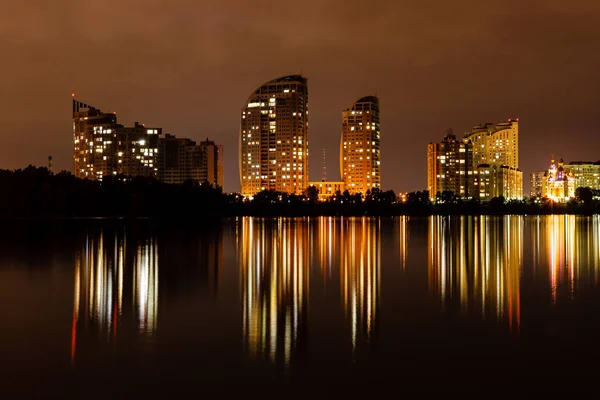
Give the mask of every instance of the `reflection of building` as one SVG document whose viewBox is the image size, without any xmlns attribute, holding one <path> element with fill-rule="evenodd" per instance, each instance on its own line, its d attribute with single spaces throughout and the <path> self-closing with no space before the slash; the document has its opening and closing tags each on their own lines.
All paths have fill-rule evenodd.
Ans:
<svg viewBox="0 0 600 400">
<path fill-rule="evenodd" d="M 519 216 L 493 217 L 467 217 L 451 218 L 434 216 L 429 218 L 429 251 L 428 264 L 430 289 L 438 295 L 445 308 L 449 309 L 458 304 L 463 312 L 473 312 L 507 322 L 511 329 L 519 329 L 520 321 L 520 270 L 522 266 L 523 239 L 522 234 L 523 218 Z"/>
<path fill-rule="evenodd" d="M 348 109 L 342 112 L 342 133 L 340 143 L 340 172 L 346 188 L 351 194 L 360 193 L 365 194 L 367 191 L 381 186 L 380 175 L 380 134 L 379 99 L 374 96 L 368 96 L 360 99 Z"/>
<path fill-rule="evenodd" d="M 545 172 L 534 172 L 530 174 L 530 196 L 533 197 L 542 197 L 542 180 L 543 182 Z"/>
<path fill-rule="evenodd" d="M 542 197 L 546 197 L 557 202 L 565 202 L 574 197 L 575 195 L 575 181 L 572 175 L 566 172 L 564 167 L 564 163 L 562 157 L 556 165 L 554 158 L 551 162 L 550 168 L 546 172 L 542 181 Z"/>
<path fill-rule="evenodd" d="M 158 308 L 158 271 L 157 248 L 152 238 L 134 247 L 126 246 L 125 235 L 115 232 L 111 234 L 101 233 L 87 237 L 85 244 L 79 251 L 75 259 L 74 306 L 72 333 L 71 359 L 75 359 L 78 341 L 90 331 L 99 333 L 108 341 L 116 340 L 118 332 L 127 321 L 135 321 L 135 331 L 151 336 L 156 329 Z M 129 308 L 127 304 L 133 304 L 133 308 Z"/>
<path fill-rule="evenodd" d="M 207 139 L 199 144 L 187 138 L 178 138 L 173 135 L 166 134 L 164 138 L 159 138 L 159 157 L 158 161 L 159 169 L 159 179 L 170 184 L 180 184 L 186 181 L 191 180 L 201 183 L 207 182 L 215 186 L 223 187 L 223 181 L 224 177 L 223 172 L 223 146 L 214 144 L 214 142 Z"/>
<path fill-rule="evenodd" d="M 564 165 L 565 171 L 573 176 L 575 183 L 575 189 L 582 187 L 588 187 L 596 190 L 600 190 L 600 161 L 594 162 L 575 161 Z"/>
<path fill-rule="evenodd" d="M 251 196 L 265 189 L 300 194 L 308 187 L 308 93 L 307 78 L 300 76 L 286 76 L 266 83 L 253 92 L 242 108 L 239 150 L 241 193 L 245 196 Z"/>
<path fill-rule="evenodd" d="M 348 320 L 351 325 L 351 336 L 353 351 L 357 351 L 366 344 L 371 343 L 378 318 L 378 312 L 380 289 L 380 221 L 367 218 L 354 218 L 343 221 L 340 243 L 340 280 L 343 306 Z"/>
<path fill-rule="evenodd" d="M 428 146 L 428 189 L 431 199 L 436 199 L 436 197 L 444 192 L 451 192 L 457 197 L 465 199 L 472 198 L 474 195 L 473 148 L 472 144 L 468 139 L 464 141 L 458 141 L 450 128 L 441 143 L 430 143 Z"/>
<path fill-rule="evenodd" d="M 345 191 L 345 187 L 344 182 L 320 181 L 313 182 L 308 182 L 309 186 L 313 186 L 317 188 L 319 200 L 324 200 L 335 195 L 338 190 L 341 194 Z"/>
<path fill-rule="evenodd" d="M 398 217 L 399 221 L 399 246 L 401 267 L 404 269 L 406 268 L 408 252 L 409 233 L 408 222 L 410 217 L 404 216 Z"/>
<path fill-rule="evenodd" d="M 157 141 L 161 132 L 161 128 L 148 128 L 136 122 L 134 127 L 127 127 L 117 124 L 117 117 L 115 113 L 105 113 L 92 106 L 73 99 L 73 130 L 74 152 L 74 173 L 75 177 L 101 180 L 106 176 L 121 174 L 129 176 L 157 176 L 157 166 L 155 165 L 158 152 Z"/>
<path fill-rule="evenodd" d="M 282 219 L 275 221 L 268 221 L 246 217 L 242 219 L 241 235 L 238 239 L 243 311 L 243 325 L 246 350 L 253 356 L 287 365 L 300 351 L 306 336 L 309 274 L 309 250 L 308 225 L 294 220 Z"/>
<path fill-rule="evenodd" d="M 597 286 L 600 268 L 600 264 L 598 255 L 600 251 L 600 219 L 598 215 L 591 217 L 583 217 L 571 215 L 553 215 L 538 217 L 536 223 L 532 224 L 532 246 L 535 250 L 532 269 L 538 275 L 543 275 L 543 279 L 547 279 L 552 299 L 556 303 L 561 297 L 572 298 L 580 287 L 579 282 L 592 282 Z"/>
</svg>

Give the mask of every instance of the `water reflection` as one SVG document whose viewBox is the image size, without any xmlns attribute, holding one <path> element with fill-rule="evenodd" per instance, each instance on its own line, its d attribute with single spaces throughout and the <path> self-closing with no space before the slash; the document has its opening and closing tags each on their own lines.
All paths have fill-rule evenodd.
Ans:
<svg viewBox="0 0 600 400">
<path fill-rule="evenodd" d="M 244 338 L 248 353 L 252 356 L 287 365 L 306 342 L 307 314 L 310 278 L 322 279 L 325 287 L 338 279 L 342 309 L 347 322 L 353 353 L 371 344 L 377 324 L 380 289 L 381 242 L 380 221 L 376 219 L 364 218 L 341 219 L 325 217 L 312 220 L 293 220 L 287 219 L 271 220 L 243 218 L 238 229 L 238 252 L 241 278 Z M 319 266 L 311 278 L 311 260 Z"/>
<path fill-rule="evenodd" d="M 273 362 L 288 364 L 298 351 L 306 337 L 309 273 L 308 258 L 308 226 L 306 222 L 287 219 L 271 220 L 243 218 L 241 224 L 241 240 L 237 244 L 241 246 L 239 250 L 242 293 L 243 323 L 244 336 L 247 350 L 251 356 L 269 359 Z"/>
<path fill-rule="evenodd" d="M 435 216 L 429 218 L 429 250 L 428 265 L 430 289 L 439 296 L 443 307 L 448 309 L 458 304 L 462 312 L 467 313 L 475 311 L 485 318 L 490 317 L 508 323 L 510 330 L 518 330 L 520 325 L 520 272 L 522 265 L 523 243 L 523 216 L 489 217 L 463 217 L 455 218 Z"/>
<path fill-rule="evenodd" d="M 544 217 L 534 217 L 532 224 L 532 244 L 534 249 L 533 266 L 535 274 L 539 277 L 547 278 L 552 300 L 555 304 L 562 293 L 569 298 L 573 298 L 576 294 L 578 287 L 582 281 L 598 285 L 600 242 L 600 216 L 588 217 L 569 215 L 556 215 Z"/>
<path fill-rule="evenodd" d="M 350 322 L 352 348 L 355 353 L 357 348 L 371 342 L 374 328 L 377 321 L 380 287 L 380 221 L 368 218 L 357 219 L 353 218 L 342 222 L 342 231 L 340 237 L 340 281 L 342 297 L 342 302 L 347 318 Z"/>
<path fill-rule="evenodd" d="M 75 361 L 79 336 L 83 333 L 94 333 L 106 341 L 115 341 L 124 319 L 124 313 L 130 310 L 137 325 L 137 331 L 146 335 L 152 335 L 156 329 L 158 309 L 158 265 L 157 248 L 153 237 L 132 246 L 127 246 L 124 230 L 88 234 L 82 247 L 75 255 L 74 282 L 74 301 L 71 342 L 71 361 Z M 125 304 L 126 298 L 131 301 L 131 309 Z M 131 264 L 135 268 L 127 268 Z"/>
</svg>

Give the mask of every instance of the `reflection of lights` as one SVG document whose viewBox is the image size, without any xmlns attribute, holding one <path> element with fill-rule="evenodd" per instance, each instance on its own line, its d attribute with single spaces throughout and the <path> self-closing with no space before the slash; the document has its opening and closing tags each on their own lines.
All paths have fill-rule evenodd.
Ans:
<svg viewBox="0 0 600 400">
<path fill-rule="evenodd" d="M 74 306 L 72 324 L 71 359 L 74 363 L 78 339 L 81 335 L 80 321 L 87 328 L 92 327 L 94 331 L 100 332 L 108 341 L 115 340 L 123 312 L 124 283 L 127 270 L 134 274 L 134 305 L 138 314 L 140 331 L 144 333 L 152 333 L 156 327 L 157 314 L 158 274 L 157 248 L 152 240 L 143 246 L 139 247 L 134 260 L 135 268 L 126 269 L 126 250 L 125 239 L 122 234 L 114 233 L 114 241 L 104 240 L 109 235 L 102 232 L 97 235 L 87 237 L 83 249 L 78 252 L 75 259 L 74 282 Z"/>
<path fill-rule="evenodd" d="M 408 239 L 408 223 L 409 217 L 405 216 L 401 216 L 399 219 L 399 246 L 401 267 L 404 269 L 406 268 L 407 257 Z"/>
<path fill-rule="evenodd" d="M 144 246 L 138 246 L 136 258 L 136 262 L 134 283 L 135 303 L 137 306 L 140 332 L 152 334 L 156 327 L 158 299 L 158 279 L 157 246 L 155 246 L 152 239 Z"/>
<path fill-rule="evenodd" d="M 519 329 L 520 319 L 520 281 L 519 277 L 522 260 L 522 216 L 508 216 L 500 218 L 490 217 L 429 217 L 429 287 L 439 295 L 443 306 L 447 307 L 456 298 L 463 311 L 476 310 L 484 317 L 492 315 L 498 319 L 507 321 L 511 329 L 515 326 Z"/>
<path fill-rule="evenodd" d="M 343 228 L 340 243 L 340 279 L 343 305 L 351 324 L 351 335 L 353 351 L 357 350 L 359 340 L 363 342 L 370 342 L 377 315 L 379 297 L 380 239 L 380 232 L 379 221 L 367 218 L 351 218 L 347 220 L 342 220 Z"/>
<path fill-rule="evenodd" d="M 309 277 L 308 258 L 308 226 L 301 222 L 284 219 L 272 223 L 264 220 L 243 217 L 241 230 L 240 265 L 242 292 L 244 336 L 249 353 L 254 356 L 265 357 L 274 362 L 282 359 L 284 364 L 289 363 L 300 340 L 300 330 L 304 328 L 308 298 L 308 281 Z"/>
<path fill-rule="evenodd" d="M 550 292 L 553 302 L 557 302 L 560 293 L 568 292 L 569 297 L 575 296 L 578 282 L 582 275 L 588 278 L 594 277 L 594 283 L 597 284 L 598 272 L 598 255 L 600 242 L 598 234 L 600 220 L 598 216 L 590 217 L 582 217 L 571 215 L 554 215 L 541 218 L 539 223 L 534 226 L 534 247 L 539 255 L 534 261 L 534 268 L 540 267 L 543 272 L 547 267 Z"/>
</svg>

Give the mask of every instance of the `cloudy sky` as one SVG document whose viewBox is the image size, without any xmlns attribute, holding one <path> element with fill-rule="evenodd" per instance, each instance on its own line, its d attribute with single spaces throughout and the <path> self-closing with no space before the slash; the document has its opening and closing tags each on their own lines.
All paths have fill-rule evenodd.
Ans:
<svg viewBox="0 0 600 400">
<path fill-rule="evenodd" d="M 226 157 L 225 190 L 239 190 L 237 147 L 240 109 L 252 91 L 265 82 L 282 75 L 302 73 L 309 79 L 311 179 L 320 180 L 322 148 L 327 149 L 328 179 L 340 179 L 338 158 L 341 112 L 362 96 L 377 93 L 381 102 L 382 156 L 382 183 L 385 189 L 412 191 L 426 188 L 426 143 L 441 140 L 448 127 L 461 136 L 475 124 L 520 118 L 520 166 L 526 175 L 546 167 L 552 154 L 571 160 L 600 160 L 600 99 L 600 0 L 454 0 L 307 0 L 301 1 L 243 0 L 22 0 L 1 2 L 0 9 L 0 168 L 17 168 L 32 164 L 45 166 L 48 154 L 54 156 L 56 169 L 72 169 L 71 92 L 80 100 L 118 114 L 119 122 L 128 125 L 136 121 L 163 128 L 167 132 L 200 140 L 207 137 L 224 145 Z"/>
</svg>

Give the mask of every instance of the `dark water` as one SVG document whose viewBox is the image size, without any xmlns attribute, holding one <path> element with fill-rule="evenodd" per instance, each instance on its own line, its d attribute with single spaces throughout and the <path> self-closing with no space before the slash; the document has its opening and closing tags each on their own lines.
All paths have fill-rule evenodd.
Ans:
<svg viewBox="0 0 600 400">
<path fill-rule="evenodd" d="M 420 391 L 509 391 L 519 395 L 535 391 L 567 391 L 597 390 L 600 373 L 600 218 L 568 216 L 528 217 L 497 217 L 354 219 L 262 219 L 242 218 L 190 228 L 161 227 L 150 222 L 122 223 L 99 221 L 3 225 L 0 235 L 0 393 L 10 397 L 105 398 L 175 398 L 237 392 L 247 396 L 280 397 L 297 394 L 309 395 Z"/>
</svg>

